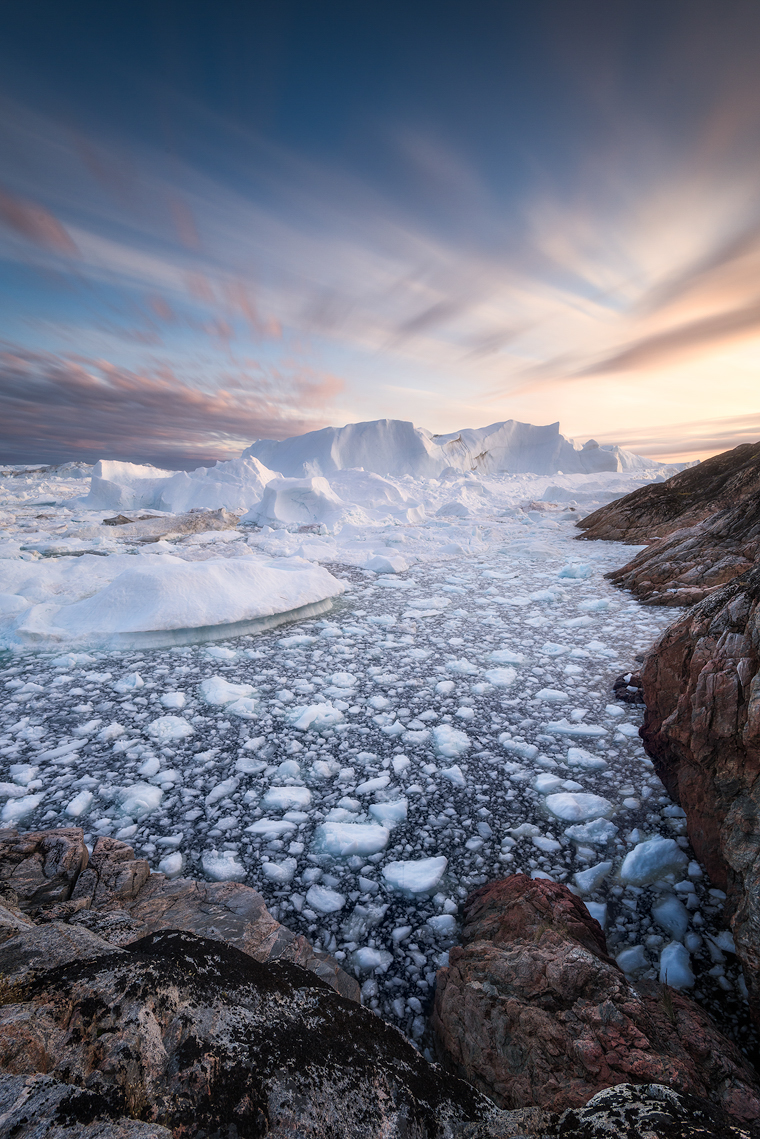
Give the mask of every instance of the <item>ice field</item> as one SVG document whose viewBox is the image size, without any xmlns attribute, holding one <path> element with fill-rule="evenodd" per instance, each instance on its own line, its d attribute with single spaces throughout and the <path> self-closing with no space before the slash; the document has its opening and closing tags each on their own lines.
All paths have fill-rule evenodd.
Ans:
<svg viewBox="0 0 760 1139">
<path fill-rule="evenodd" d="M 1 824 L 29 829 L 80 824 L 90 845 L 101 834 L 121 838 L 162 873 L 244 881 L 262 892 L 273 915 L 337 958 L 362 981 L 364 1002 L 420 1040 L 437 969 L 457 939 L 458 905 L 474 887 L 516 871 L 567 883 L 606 929 L 611 951 L 631 977 L 656 976 L 720 1006 L 723 1025 L 742 1004 L 742 984 L 722 917 L 723 895 L 709 884 L 689 850 L 683 813 L 665 794 L 638 739 L 641 708 L 614 700 L 611 683 L 629 670 L 674 615 L 671 610 L 643 608 L 604 580 L 604 573 L 630 559 L 637 547 L 575 541 L 575 520 L 589 510 L 663 473 L 641 471 L 391 478 L 356 471 L 281 480 L 274 489 L 285 500 L 227 529 L 147 539 L 102 523 L 115 507 L 93 505 L 88 482 L 66 471 L 0 478 L 0 604 L 2 608 L 0 783 Z M 114 645 L 114 613 L 134 605 L 144 586 L 142 568 L 161 583 L 142 632 L 190 571 L 198 571 L 163 644 Z M 225 637 L 223 625 L 253 619 L 250 595 L 282 625 Z M 195 603 L 204 605 L 206 640 L 184 635 Z M 236 575 L 223 604 L 217 598 L 228 573 Z M 301 506 L 310 517 L 281 517 Z M 298 607 L 322 605 L 312 616 Z"/>
</svg>

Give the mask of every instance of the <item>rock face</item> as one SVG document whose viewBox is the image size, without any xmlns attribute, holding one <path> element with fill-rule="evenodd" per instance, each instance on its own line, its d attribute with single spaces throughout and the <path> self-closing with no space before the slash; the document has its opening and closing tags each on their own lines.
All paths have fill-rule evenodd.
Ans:
<svg viewBox="0 0 760 1139">
<path fill-rule="evenodd" d="M 470 1081 L 506 1109 L 529 1103 L 555 1112 L 584 1105 L 601 1089 L 628 1082 L 666 1084 L 680 1092 L 706 1100 L 744 1121 L 760 1117 L 760 1089 L 748 1064 L 707 1015 L 682 993 L 650 981 L 634 987 L 607 954 L 604 933 L 582 903 L 562 884 L 516 875 L 473 892 L 466 900 L 462 947 L 451 949 L 449 967 L 439 970 L 432 1023 L 441 1059 L 450 1070 Z"/>
<path fill-rule="evenodd" d="M 742 963 L 755 1016 L 760 1019 L 760 607 L 760 572 L 758 568 L 741 576 L 680 617 L 663 634 L 648 653 L 641 672 L 646 708 L 642 739 L 669 794 L 685 809 L 691 843 L 715 883 L 728 891 L 728 904 L 737 953 Z"/>
<path fill-rule="evenodd" d="M 38 1073 L 100 1097 L 101 1110 L 123 1127 L 129 1119 L 165 1127 L 175 1139 L 227 1136 L 284 1136 L 428 1137 L 449 1135 L 458 1124 L 499 1119 L 500 1113 L 476 1090 L 427 1063 L 397 1031 L 368 1010 L 340 996 L 316 976 L 284 960 L 265 965 L 231 946 L 181 931 L 161 931 L 119 950 L 90 932 L 88 948 L 73 947 L 66 924 L 54 923 L 17 936 L 0 947 L 0 968 L 14 988 L 0 1009 L 0 1067 L 12 1076 L 28 1078 Z M 56 950 L 52 967 L 42 968 L 35 944 L 43 934 L 47 951 Z"/>
<path fill-rule="evenodd" d="M 689 468 L 660 483 L 649 484 L 601 508 L 577 523 L 585 532 L 581 537 L 591 540 L 605 539 L 635 544 L 648 543 L 665 537 L 675 531 L 695 526 L 717 512 L 736 506 L 740 500 L 752 500 L 760 491 L 760 443 L 742 445 L 708 459 L 694 467 Z"/>
<path fill-rule="evenodd" d="M 617 585 L 630 591 L 643 603 L 652 605 L 685 606 L 697 603 L 752 566 L 760 553 L 760 444 L 748 444 L 712 458 L 661 483 L 643 487 L 595 512 L 577 524 L 586 531 L 584 539 L 604 539 L 648 544 L 646 548 L 624 566 L 606 575 Z"/>
<path fill-rule="evenodd" d="M 238 883 L 208 883 L 185 879 L 168 880 L 163 874 L 152 874 L 146 860 L 135 859 L 132 847 L 112 838 L 99 838 L 89 859 L 81 828 L 64 828 L 52 831 L 20 834 L 15 830 L 0 830 L 0 885 L 11 889 L 10 910 L 0 906 L 0 938 L 12 935 L 25 915 L 41 922 L 57 920 L 95 932 L 114 945 L 124 944 L 164 928 L 181 929 L 230 943 L 260 961 L 289 960 L 313 972 L 349 999 L 360 1001 L 360 986 L 329 955 L 315 952 L 307 940 L 282 926 L 269 913 L 259 892 Z"/>
</svg>

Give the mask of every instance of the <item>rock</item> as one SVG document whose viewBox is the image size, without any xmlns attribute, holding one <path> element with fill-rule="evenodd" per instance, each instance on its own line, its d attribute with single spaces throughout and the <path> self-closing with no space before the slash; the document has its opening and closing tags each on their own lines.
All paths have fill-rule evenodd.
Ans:
<svg viewBox="0 0 760 1139">
<path fill-rule="evenodd" d="M 120 951 L 93 932 L 56 922 L 39 926 L 32 925 L 0 945 L 0 974 L 10 986 L 24 985 L 33 973 L 77 960 L 83 961 Z"/>
<path fill-rule="evenodd" d="M 14 829 L 0 830 L 0 880 L 15 891 L 21 912 L 32 913 L 41 906 L 68 899 L 80 872 L 87 866 L 88 854 L 81 828 L 62 828 L 57 830 L 20 834 Z"/>
<path fill-rule="evenodd" d="M 644 701 L 642 684 L 640 672 L 634 672 L 621 675 L 613 682 L 613 691 L 615 698 L 623 702 L 631 704 L 643 705 Z"/>
<path fill-rule="evenodd" d="M 269 914 L 262 896 L 252 888 L 233 882 L 212 883 L 185 879 L 168 880 L 163 874 L 151 874 L 147 861 L 135 858 L 133 848 L 113 838 L 98 838 L 89 861 L 81 828 L 70 828 L 22 836 L 16 830 L 0 831 L 0 882 L 12 883 L 25 910 L 36 922 L 62 922 L 94 933 L 115 945 L 124 945 L 164 928 L 181 929 L 228 942 L 262 962 L 286 958 L 316 974 L 347 998 L 360 1002 L 359 981 L 345 972 L 329 954 L 316 952 L 307 940 L 284 927 Z M 0 939 L 4 920 L 0 911 Z M 7 927 L 9 936 L 13 931 L 12 921 Z"/>
<path fill-rule="evenodd" d="M 661 1083 L 706 1100 L 740 1119 L 760 1118 L 760 1089 L 752 1070 L 737 1049 L 698 1006 L 683 994 L 652 981 L 633 986 L 609 957 L 602 929 L 568 888 L 551 881 L 516 875 L 473 892 L 464 904 L 463 946 L 450 949 L 449 966 L 439 970 L 432 1023 L 439 1055 L 448 1069 L 474 1084 L 505 1109 L 530 1104 L 555 1112 L 583 1105 L 601 1089 L 621 1083 Z"/>
<path fill-rule="evenodd" d="M 760 443 L 742 445 L 708 459 L 675 475 L 661 483 L 651 483 L 602 507 L 576 524 L 586 532 L 580 538 L 588 540 L 603 539 L 635 544 L 648 543 L 664 538 L 675 531 L 695 526 L 717 512 L 735 507 L 740 501 L 756 499 L 760 490 Z"/>
<path fill-rule="evenodd" d="M 172 1133 L 163 1126 L 125 1118 L 111 1118 L 108 1102 L 99 1094 L 63 1083 L 44 1075 L 21 1076 L 0 1074 L 0 1134 L 15 1139 L 172 1139 Z"/>
<path fill-rule="evenodd" d="M 715 884 L 728 892 L 727 910 L 756 1018 L 760 1018 L 760 607 L 760 572 L 759 568 L 741 576 L 679 618 L 661 636 L 646 656 L 641 672 L 646 709 L 641 735 L 644 745 L 671 797 L 685 810 L 690 841 Z"/>
<path fill-rule="evenodd" d="M 695 1139 L 709 1135 L 715 1139 L 747 1139 L 749 1132 L 735 1125 L 733 1121 L 713 1105 L 696 1097 L 680 1094 L 662 1085 L 629 1083 L 610 1088 L 597 1094 L 581 1110 L 569 1110 L 547 1131 L 547 1135 L 561 1139 L 607 1139 L 629 1137 L 640 1139 Z"/>
<path fill-rule="evenodd" d="M 75 960 L 32 975 L 20 1000 L 0 1006 L 0 1068 L 22 1078 L 41 1072 L 55 1081 L 86 1089 L 121 1127 L 124 1117 L 165 1126 L 175 1139 L 241 1135 L 325 1137 L 350 1136 L 360 1139 L 452 1136 L 463 1123 L 478 1124 L 483 1138 L 518 1134 L 482 1094 L 427 1062 L 398 1031 L 364 1008 L 343 998 L 311 973 L 283 960 L 266 966 L 231 946 L 181 931 L 160 931 L 116 952 L 109 946 L 94 960 Z M 16 954 L 23 956 L 26 934 L 21 934 Z M 51 1083 L 48 1095 L 59 1094 Z"/>
</svg>

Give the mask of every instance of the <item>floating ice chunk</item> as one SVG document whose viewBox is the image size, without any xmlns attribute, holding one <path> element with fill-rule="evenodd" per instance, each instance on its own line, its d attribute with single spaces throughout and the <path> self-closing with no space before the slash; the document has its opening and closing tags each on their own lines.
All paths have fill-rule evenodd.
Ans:
<svg viewBox="0 0 760 1139">
<path fill-rule="evenodd" d="M 165 743 L 186 738 L 194 734 L 194 728 L 184 718 L 173 716 L 165 716 L 157 719 L 149 724 L 146 730 L 151 737 L 161 743 Z"/>
<path fill-rule="evenodd" d="M 311 705 L 295 707 L 286 714 L 286 720 L 291 726 L 301 731 L 311 730 L 318 732 L 326 731 L 344 720 L 343 713 L 329 703 L 320 703 Z"/>
<path fill-rule="evenodd" d="M 247 756 L 240 756 L 237 760 L 235 766 L 235 770 L 242 774 L 258 774 L 266 768 L 267 764 L 263 761 L 254 759 Z"/>
<path fill-rule="evenodd" d="M 406 755 L 396 755 L 392 760 L 392 764 L 395 774 L 400 777 L 407 771 L 411 764 L 411 760 Z"/>
<path fill-rule="evenodd" d="M 736 947 L 733 936 L 729 930 L 722 930 L 712 939 L 721 950 L 728 953 L 736 954 Z"/>
<path fill-rule="evenodd" d="M 555 817 L 572 822 L 598 818 L 614 814 L 614 806 L 609 800 L 597 795 L 585 793 L 562 792 L 556 794 L 548 795 L 545 801 L 548 809 Z"/>
<path fill-rule="evenodd" d="M 11 764 L 9 768 L 9 772 L 14 783 L 23 788 L 29 785 L 39 772 L 39 767 L 24 763 L 19 764 Z"/>
<path fill-rule="evenodd" d="M 367 794 L 384 789 L 390 782 L 390 777 L 387 773 L 363 782 L 356 787 L 355 793 L 360 795 Z"/>
<path fill-rule="evenodd" d="M 679 942 L 673 941 L 663 948 L 660 955 L 660 961 L 659 978 L 660 982 L 677 989 L 690 988 L 695 984 L 695 978 L 691 966 L 690 952 Z"/>
<path fill-rule="evenodd" d="M 466 658 L 462 658 L 446 662 L 447 671 L 462 675 L 471 675 L 475 674 L 479 671 L 476 666 Z"/>
<path fill-rule="evenodd" d="M 393 862 L 387 864 L 383 869 L 383 876 L 391 887 L 403 893 L 415 895 L 432 892 L 438 885 L 444 874 L 449 861 L 444 855 L 425 859 Z"/>
<path fill-rule="evenodd" d="M 468 721 L 475 719 L 475 712 L 471 707 L 467 706 L 459 707 L 455 714 L 458 718 Z"/>
<path fill-rule="evenodd" d="M 145 778 L 149 778 L 156 775 L 160 769 L 160 761 L 156 756 L 150 755 L 138 769 L 137 773 Z"/>
<path fill-rule="evenodd" d="M 639 738 L 639 728 L 637 725 L 627 722 L 625 723 L 619 723 L 616 727 L 616 732 L 624 737 L 633 738 Z"/>
<path fill-rule="evenodd" d="M 355 854 L 368 855 L 380 852 L 387 846 L 390 832 L 387 828 L 374 824 L 327 822 L 316 828 L 314 835 L 314 849 L 336 856 L 346 857 Z"/>
<path fill-rule="evenodd" d="M 296 858 L 287 858 L 280 862 L 274 862 L 272 861 L 261 864 L 261 870 L 265 877 L 276 884 L 281 885 L 289 883 L 294 877 L 298 864 Z"/>
<path fill-rule="evenodd" d="M 446 724 L 442 724 L 433 729 L 433 737 L 435 750 L 438 755 L 448 758 L 456 758 L 471 748 L 471 741 L 465 733 Z"/>
<path fill-rule="evenodd" d="M 113 690 L 120 694 L 128 694 L 144 687 L 144 680 L 137 672 L 128 674 L 116 681 L 113 685 Z"/>
<path fill-rule="evenodd" d="M 523 664 L 525 659 L 524 655 L 513 651 L 509 649 L 499 649 L 488 654 L 488 660 L 500 665 Z"/>
<path fill-rule="evenodd" d="M 530 875 L 531 879 L 541 879 L 551 881 L 556 881 L 556 879 L 550 874 L 541 870 L 536 869 L 532 870 Z"/>
<path fill-rule="evenodd" d="M 0 785 L 0 797 L 7 798 L 22 798 L 26 793 L 26 788 L 14 783 L 2 782 Z"/>
<path fill-rule="evenodd" d="M 101 742 L 109 742 L 125 734 L 125 730 L 122 725 L 112 721 L 112 723 L 102 728 L 97 734 L 97 739 Z"/>
<path fill-rule="evenodd" d="M 213 645 L 205 648 L 205 655 L 212 658 L 230 661 L 237 659 L 238 655 L 236 651 L 224 646 L 217 645 Z"/>
<path fill-rule="evenodd" d="M 561 849 L 562 844 L 557 840 L 547 836 L 538 835 L 540 836 L 533 836 L 531 841 L 538 849 L 546 853 L 554 853 Z"/>
<path fill-rule="evenodd" d="M 579 610 L 584 610 L 588 612 L 606 612 L 610 607 L 610 600 L 602 597 L 597 599 L 588 599 L 581 602 L 578 606 Z"/>
<path fill-rule="evenodd" d="M 167 855 L 159 861 L 158 868 L 159 872 L 163 874 L 170 879 L 174 879 L 180 876 L 184 868 L 184 857 L 181 852 L 176 851 Z"/>
<path fill-rule="evenodd" d="M 454 916 L 450 914 L 442 914 L 428 918 L 426 923 L 438 936 L 450 936 L 454 934 L 456 930 L 456 920 Z"/>
<path fill-rule="evenodd" d="M 625 857 L 620 872 L 622 880 L 636 886 L 644 886 L 664 877 L 668 873 L 681 873 L 688 863 L 688 857 L 673 839 L 656 837 L 637 845 Z"/>
<path fill-rule="evenodd" d="M 539 750 L 537 746 L 523 742 L 514 740 L 505 733 L 498 737 L 500 745 L 507 751 L 517 755 L 521 758 L 530 760 L 534 759 L 538 756 Z"/>
<path fill-rule="evenodd" d="M 592 918 L 597 921 L 603 930 L 606 930 L 607 918 L 607 903 L 597 903 L 588 901 L 584 903 Z"/>
<path fill-rule="evenodd" d="M 572 768 L 579 768 L 582 770 L 602 770 L 608 767 L 607 762 L 603 759 L 590 753 L 584 749 L 570 747 L 567 752 L 567 764 Z"/>
<path fill-rule="evenodd" d="M 270 838 L 278 838 L 287 833 L 296 829 L 296 823 L 286 820 L 276 820 L 263 818 L 246 827 L 246 831 L 255 835 L 260 835 Z"/>
<path fill-rule="evenodd" d="M 533 838 L 541 834 L 540 828 L 534 824 L 525 822 L 514 828 L 509 828 L 508 833 L 516 839 L 527 837 Z"/>
<path fill-rule="evenodd" d="M 139 782 L 120 790 L 118 794 L 121 811 L 126 815 L 134 819 L 138 820 L 148 815 L 159 807 L 163 796 L 163 791 L 157 787 L 143 782 Z"/>
<path fill-rule="evenodd" d="M 235 852 L 229 850 L 219 851 L 213 849 L 203 853 L 201 861 L 204 873 L 214 881 L 243 881 L 246 875 L 246 869 L 239 860 Z"/>
<path fill-rule="evenodd" d="M 543 655 L 553 657 L 557 657 L 570 651 L 570 647 L 553 642 L 547 642 L 540 648 L 540 653 Z"/>
<path fill-rule="evenodd" d="M 544 729 L 553 734 L 581 737 L 587 737 L 598 738 L 607 735 L 606 729 L 596 725 L 587 725 L 580 722 L 570 722 L 565 718 L 558 721 L 549 722 L 544 725 Z"/>
<path fill-rule="evenodd" d="M 614 704 L 607 704 L 605 707 L 605 713 L 613 718 L 618 719 L 625 715 L 625 710 L 620 705 Z"/>
<path fill-rule="evenodd" d="M 180 710 L 185 707 L 187 701 L 184 693 L 178 691 L 165 693 L 160 697 L 160 701 L 163 706 L 170 709 Z"/>
<path fill-rule="evenodd" d="M 359 972 L 372 972 L 379 971 L 385 973 L 392 962 L 393 956 L 389 951 L 368 947 L 362 947 L 352 953 L 351 959 L 355 969 Z"/>
<path fill-rule="evenodd" d="M 12 827 L 35 811 L 44 798 L 42 794 L 28 795 L 18 798 L 9 799 L 5 805 L 0 816 L 0 820 Z"/>
<path fill-rule="evenodd" d="M 436 693 L 440 695 L 448 695 L 454 690 L 455 686 L 454 682 L 450 681 L 441 681 L 436 684 L 435 689 Z"/>
<path fill-rule="evenodd" d="M 563 785 L 563 779 L 548 773 L 542 773 L 537 775 L 533 781 L 533 788 L 543 795 L 548 795 L 559 790 Z"/>
<path fill-rule="evenodd" d="M 589 822 L 572 826 L 565 829 L 564 834 L 578 844 L 607 845 L 618 834 L 618 826 L 607 820 L 600 817 Z"/>
<path fill-rule="evenodd" d="M 408 811 L 408 800 L 404 798 L 388 802 L 372 804 L 368 812 L 384 827 L 390 829 L 406 820 Z"/>
<path fill-rule="evenodd" d="M 557 578 L 566 579 L 585 580 L 591 576 L 592 570 L 591 566 L 585 563 L 578 563 L 574 564 L 568 564 L 558 571 Z"/>
<path fill-rule="evenodd" d="M 224 706 L 244 697 L 250 697 L 256 689 L 247 684 L 234 684 L 217 675 L 202 680 L 200 687 L 200 694 L 206 703 L 217 706 Z"/>
<path fill-rule="evenodd" d="M 465 777 L 461 769 L 458 765 L 453 765 L 452 767 L 440 770 L 438 773 L 442 778 L 446 779 L 455 786 L 462 788 L 466 786 L 466 782 Z"/>
<path fill-rule="evenodd" d="M 673 940 L 682 941 L 689 928 L 689 913 L 681 901 L 673 895 L 666 895 L 652 907 L 652 916 L 659 926 L 669 934 Z"/>
<path fill-rule="evenodd" d="M 306 897 L 307 905 L 318 912 L 327 914 L 337 912 L 346 905 L 346 896 L 330 888 L 314 883 L 307 892 Z"/>
<path fill-rule="evenodd" d="M 611 872 L 613 865 L 612 861 L 606 861 L 598 864 L 583 871 L 577 872 L 574 876 L 574 880 L 578 888 L 584 893 L 590 893 L 594 892 Z"/>
<path fill-rule="evenodd" d="M 488 670 L 484 674 L 487 682 L 496 687 L 509 687 L 514 683 L 517 674 L 514 668 L 508 667 L 502 667 Z"/>
<path fill-rule="evenodd" d="M 357 683 L 357 677 L 351 673 L 345 672 L 337 672 L 332 675 L 330 682 L 334 687 L 346 689 L 354 687 Z"/>
<path fill-rule="evenodd" d="M 535 699 L 546 702 L 565 703 L 570 699 L 567 694 L 559 690 L 548 688 L 544 688 L 535 693 Z"/>
<path fill-rule="evenodd" d="M 649 969 L 650 965 L 645 949 L 640 945 L 636 945 L 625 949 L 616 955 L 616 961 L 621 970 L 628 975 L 636 975 Z"/>
<path fill-rule="evenodd" d="M 301 768 L 297 761 L 291 759 L 282 761 L 278 766 L 276 771 L 273 776 L 273 780 L 287 782 L 296 781 L 301 783 Z"/>
<path fill-rule="evenodd" d="M 366 562 L 366 568 L 380 574 L 392 574 L 405 572 L 409 568 L 408 564 L 401 555 L 397 554 L 383 555 L 385 554 L 375 554 Z"/>
<path fill-rule="evenodd" d="M 286 787 L 271 787 L 264 795 L 261 801 L 262 807 L 266 809 L 282 810 L 303 809 L 310 807 L 312 797 L 309 788 L 298 786 L 288 786 Z"/>
<path fill-rule="evenodd" d="M 385 697 L 381 695 L 374 695 L 368 700 L 368 704 L 379 711 L 382 711 L 390 707 L 390 701 Z"/>
</svg>

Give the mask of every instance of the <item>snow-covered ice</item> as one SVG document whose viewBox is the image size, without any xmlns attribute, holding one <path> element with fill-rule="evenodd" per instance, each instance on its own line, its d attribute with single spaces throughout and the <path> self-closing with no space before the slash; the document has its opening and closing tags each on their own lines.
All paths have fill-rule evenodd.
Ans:
<svg viewBox="0 0 760 1139">
<path fill-rule="evenodd" d="M 573 448 L 553 429 L 494 429 L 435 440 L 407 424 L 258 447 L 261 454 L 188 474 L 101 463 L 89 492 L 80 469 L 0 478 L 0 680 L 0 819 L 23 828 L 81 825 L 90 845 L 102 834 L 123 839 L 161 873 L 249 883 L 261 891 L 274 915 L 357 973 L 368 1004 L 418 1037 L 439 966 L 458 936 L 459 904 L 474 887 L 516 871 L 569 884 L 606 929 L 610 948 L 635 976 L 657 977 L 740 1001 L 741 989 L 719 895 L 690 854 L 682 812 L 669 800 L 638 739 L 641 709 L 613 701 L 611 687 L 674 616 L 670 610 L 645 609 L 610 586 L 603 574 L 631 557 L 636 547 L 576 542 L 574 522 L 589 509 L 672 472 L 636 467 L 614 449 Z M 137 511 L 257 510 L 274 482 L 265 522 L 144 541 Z M 489 469 L 469 468 L 490 439 Z M 137 521 L 104 526 L 116 510 Z"/>
</svg>

